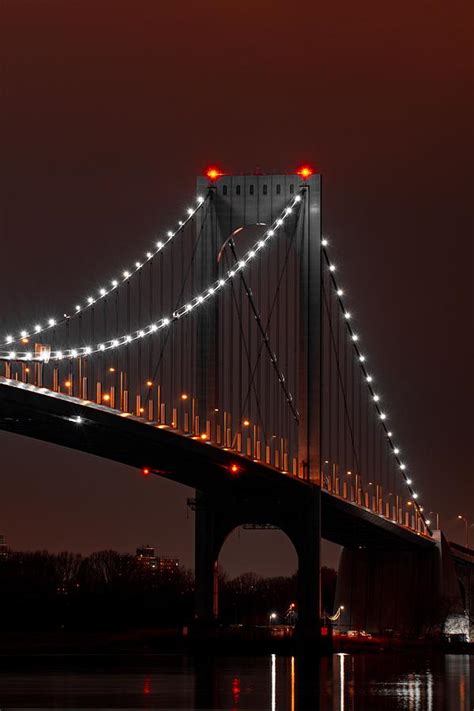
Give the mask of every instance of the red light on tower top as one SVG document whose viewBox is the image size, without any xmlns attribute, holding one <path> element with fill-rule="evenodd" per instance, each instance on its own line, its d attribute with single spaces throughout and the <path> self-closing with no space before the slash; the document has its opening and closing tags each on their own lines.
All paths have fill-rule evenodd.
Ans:
<svg viewBox="0 0 474 711">
<path fill-rule="evenodd" d="M 314 171 L 310 166 L 304 165 L 297 170 L 296 173 L 298 175 L 305 180 L 306 180 L 311 177 L 314 173 Z"/>
<path fill-rule="evenodd" d="M 214 181 L 223 176 L 223 173 L 218 168 L 214 166 L 210 166 L 206 171 L 206 177 L 210 179 L 208 180 Z"/>
<path fill-rule="evenodd" d="M 142 475 L 144 476 L 148 476 L 150 473 L 150 469 L 148 468 L 143 468 L 142 471 Z"/>
</svg>

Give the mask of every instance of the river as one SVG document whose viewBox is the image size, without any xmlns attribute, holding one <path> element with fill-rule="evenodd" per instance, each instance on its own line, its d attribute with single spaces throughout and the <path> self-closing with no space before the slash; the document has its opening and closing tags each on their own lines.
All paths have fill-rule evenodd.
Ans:
<svg viewBox="0 0 474 711">
<path fill-rule="evenodd" d="M 54 655 L 33 659 L 23 664 L 4 659 L 0 673 L 0 711 L 11 708 L 52 709 L 156 709 L 163 711 L 182 709 L 221 709 L 227 711 L 376 711 L 385 710 L 430 711 L 472 711 L 474 707 L 474 656 L 461 655 L 405 654 L 337 654 L 320 660 L 273 655 L 254 657 L 221 657 L 209 660 L 204 653 L 197 657 L 177 655 L 154 655 L 134 657 L 116 657 L 85 655 L 67 659 Z"/>
</svg>

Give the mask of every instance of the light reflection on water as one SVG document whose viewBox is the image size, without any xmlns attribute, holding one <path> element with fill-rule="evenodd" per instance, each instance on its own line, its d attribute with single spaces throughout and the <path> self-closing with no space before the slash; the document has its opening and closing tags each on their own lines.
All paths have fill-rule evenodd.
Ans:
<svg viewBox="0 0 474 711">
<path fill-rule="evenodd" d="M 227 711 L 375 711 L 473 711 L 474 657 L 465 655 L 391 655 L 382 653 L 369 655 L 338 654 L 324 659 L 285 657 L 274 655 L 255 657 L 222 657 L 212 660 L 203 655 L 197 659 L 176 655 L 151 655 L 145 658 L 84 657 L 71 660 L 66 667 L 60 658 L 50 657 L 24 670 L 9 671 L 0 667 L 0 709 L 16 708 L 47 709 L 158 709 L 162 711 L 178 709 L 221 709 Z"/>
</svg>

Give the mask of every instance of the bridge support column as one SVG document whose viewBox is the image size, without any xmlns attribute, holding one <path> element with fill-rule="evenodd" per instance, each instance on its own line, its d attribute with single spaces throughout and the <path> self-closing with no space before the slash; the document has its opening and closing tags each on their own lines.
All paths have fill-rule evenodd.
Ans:
<svg viewBox="0 0 474 711">
<path fill-rule="evenodd" d="M 321 530 L 320 507 L 320 488 L 315 486 L 310 495 L 306 497 L 303 509 L 298 513 L 299 519 L 298 529 L 295 539 L 299 563 L 297 576 L 298 592 L 298 619 L 297 632 L 299 637 L 308 638 L 315 638 L 319 636 L 320 630 L 320 550 Z"/>
<path fill-rule="evenodd" d="M 219 551 L 216 539 L 216 513 L 210 505 L 208 499 L 202 494 L 197 491 L 195 522 L 195 617 L 197 622 L 206 625 L 215 624 L 218 614 L 218 591 L 217 562 Z"/>
</svg>

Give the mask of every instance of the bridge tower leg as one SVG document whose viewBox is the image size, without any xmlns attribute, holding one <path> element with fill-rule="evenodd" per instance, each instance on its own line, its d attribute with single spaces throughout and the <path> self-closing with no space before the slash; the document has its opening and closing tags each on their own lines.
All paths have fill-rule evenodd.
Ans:
<svg viewBox="0 0 474 711">
<path fill-rule="evenodd" d="M 218 548 L 216 551 L 216 514 L 208 504 L 207 497 L 197 491 L 195 518 L 195 618 L 198 623 L 208 626 L 216 622 L 218 614 L 218 587 L 217 568 Z"/>
</svg>

